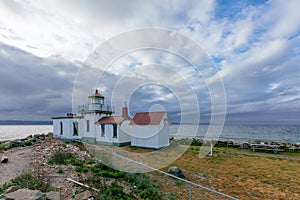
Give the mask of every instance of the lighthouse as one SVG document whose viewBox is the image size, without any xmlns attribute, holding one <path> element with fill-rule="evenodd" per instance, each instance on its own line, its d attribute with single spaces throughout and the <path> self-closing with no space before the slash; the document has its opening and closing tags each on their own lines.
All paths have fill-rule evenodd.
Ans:
<svg viewBox="0 0 300 200">
<path fill-rule="evenodd" d="M 83 105 L 79 110 L 79 111 L 83 117 L 82 127 L 82 131 L 84 136 L 82 138 L 83 141 L 91 143 L 95 143 L 97 128 L 95 124 L 95 122 L 103 116 L 109 116 L 113 114 L 113 111 L 111 106 L 106 105 L 105 107 L 104 102 L 105 97 L 99 93 L 98 89 L 96 89 L 94 93 L 88 96 L 88 105 Z"/>
<path fill-rule="evenodd" d="M 99 93 L 97 89 L 96 89 L 94 94 L 91 95 L 87 98 L 89 99 L 88 104 L 88 109 L 91 111 L 99 111 L 103 109 L 104 101 L 104 96 L 103 96 Z"/>
</svg>

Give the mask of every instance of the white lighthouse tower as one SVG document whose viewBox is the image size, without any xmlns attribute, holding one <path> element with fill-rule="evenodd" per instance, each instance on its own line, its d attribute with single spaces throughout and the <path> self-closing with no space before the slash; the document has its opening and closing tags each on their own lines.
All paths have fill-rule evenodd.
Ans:
<svg viewBox="0 0 300 200">
<path fill-rule="evenodd" d="M 103 96 L 99 93 L 97 89 L 96 89 L 94 94 L 93 94 L 88 97 L 89 99 L 88 109 L 91 111 L 98 111 L 103 109 L 104 103 L 104 96 Z"/>
<path fill-rule="evenodd" d="M 79 113 L 81 113 L 83 117 L 84 121 L 82 124 L 83 125 L 82 129 L 84 137 L 81 137 L 83 141 L 91 143 L 95 143 L 96 141 L 96 133 L 99 131 L 96 131 L 97 126 L 96 126 L 95 122 L 103 116 L 103 115 L 108 116 L 112 115 L 113 111 L 111 107 L 107 106 L 104 105 L 104 96 L 99 93 L 97 89 L 96 88 L 95 93 L 94 93 L 89 96 L 88 97 L 88 104 L 89 105 L 85 106 L 84 105 L 79 108 Z"/>
</svg>

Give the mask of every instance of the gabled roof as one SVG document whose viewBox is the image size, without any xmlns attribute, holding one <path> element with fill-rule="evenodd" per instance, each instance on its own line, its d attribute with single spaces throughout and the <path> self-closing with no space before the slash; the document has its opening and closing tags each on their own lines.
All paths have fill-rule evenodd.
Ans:
<svg viewBox="0 0 300 200">
<path fill-rule="evenodd" d="M 160 124 L 163 119 L 164 121 L 164 115 L 167 113 L 165 112 L 139 112 L 138 114 L 137 112 L 130 123 L 130 125 L 158 125 Z"/>
<path fill-rule="evenodd" d="M 121 124 L 126 118 L 119 116 L 107 116 L 103 117 L 97 121 L 97 123 L 102 124 Z"/>
</svg>

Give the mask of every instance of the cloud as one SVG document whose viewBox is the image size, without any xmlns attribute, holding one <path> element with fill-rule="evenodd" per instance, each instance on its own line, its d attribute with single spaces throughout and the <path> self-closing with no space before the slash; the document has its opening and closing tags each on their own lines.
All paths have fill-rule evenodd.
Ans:
<svg viewBox="0 0 300 200">
<path fill-rule="evenodd" d="M 202 76 L 187 62 L 168 51 L 158 50 L 138 50 L 125 55 L 112 63 L 101 80 L 99 87 L 109 103 L 116 81 L 128 90 L 117 89 L 119 98 L 115 99 L 116 106 L 120 106 L 129 89 L 151 80 L 160 84 L 146 85 L 136 90 L 132 99 L 148 108 L 152 106 L 145 101 L 153 98 L 153 104 L 159 103 L 167 107 L 174 117 L 178 116 L 178 103 L 170 91 L 161 86 L 170 84 L 182 97 L 187 113 L 193 113 L 194 106 L 188 106 L 191 96 L 185 89 L 188 85 L 196 93 L 201 113 L 209 118 L 211 110 L 211 94 L 217 97 L 219 92 L 210 93 L 209 88 L 213 88 L 218 91 L 217 78 L 219 74 L 223 79 L 226 91 L 228 122 L 235 123 L 254 122 L 299 123 L 299 85 L 300 39 L 299 2 L 295 0 L 287 2 L 278 0 L 262 1 L 225 1 L 221 0 L 211 1 L 191 1 L 187 2 L 176 0 L 163 3 L 158 0 L 147 2 L 138 0 L 128 1 L 84 1 L 80 0 L 32 1 L 3 0 L 0 7 L 0 39 L 2 43 L 0 48 L 1 104 L 0 109 L 13 119 L 22 110 L 24 118 L 31 115 L 30 111 L 36 112 L 39 117 L 45 118 L 67 111 L 70 107 L 71 93 L 77 72 L 90 53 L 103 42 L 117 34 L 141 27 L 159 27 L 176 30 L 181 34 L 188 36 L 202 47 L 203 51 L 191 52 L 192 43 L 174 39 L 174 44 L 168 46 L 167 40 L 174 35 L 147 35 L 129 40 L 134 45 L 147 38 L 154 38 L 166 48 L 187 50 L 185 56 L 195 63 L 209 63 L 208 59 L 203 62 L 203 57 L 209 55 L 216 64 L 216 68 L 201 68 Z M 78 101 L 86 103 L 86 96 L 97 86 L 88 82 L 86 90 Z M 116 52 L 126 48 L 126 43 L 122 43 L 110 51 Z M 101 70 L 89 77 L 97 79 Z M 137 106 L 132 110 L 143 109 Z M 21 101 L 16 94 L 22 95 Z M 150 89 L 153 96 L 149 98 Z"/>
<path fill-rule="evenodd" d="M 73 82 L 75 77 L 78 66 L 72 64 L 67 61 L 59 60 L 55 58 L 47 59 L 39 58 L 33 55 L 13 47 L 2 44 L 0 44 L 1 49 L 0 56 L 0 88 L 1 92 L 0 97 L 0 109 L 2 114 L 0 120 L 11 119 L 42 120 L 50 120 L 50 115 L 63 111 L 71 112 L 71 103 Z"/>
</svg>

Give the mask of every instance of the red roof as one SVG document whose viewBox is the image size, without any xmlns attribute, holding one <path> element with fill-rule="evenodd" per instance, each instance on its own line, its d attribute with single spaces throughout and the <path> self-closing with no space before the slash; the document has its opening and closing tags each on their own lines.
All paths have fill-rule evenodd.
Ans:
<svg viewBox="0 0 300 200">
<path fill-rule="evenodd" d="M 90 95 L 89 97 L 100 97 L 104 98 L 104 96 L 99 93 L 97 89 L 95 92 L 95 93 Z"/>
<path fill-rule="evenodd" d="M 103 117 L 97 121 L 99 124 L 119 124 L 123 122 L 126 118 L 124 118 L 120 116 L 106 116 L 104 117 Z"/>
<path fill-rule="evenodd" d="M 130 125 L 159 125 L 163 119 L 164 116 L 166 112 L 139 112 L 138 114 L 137 112 L 130 123 Z"/>
</svg>

